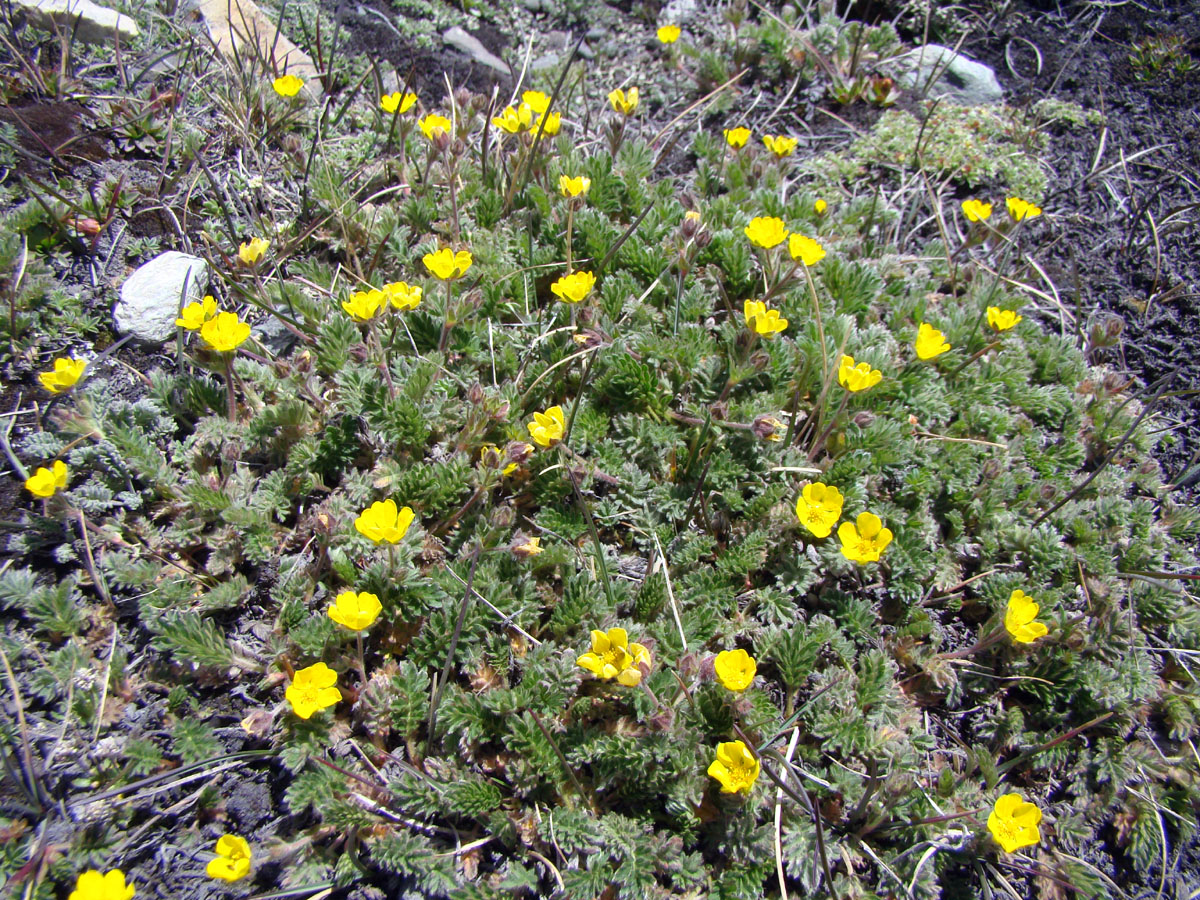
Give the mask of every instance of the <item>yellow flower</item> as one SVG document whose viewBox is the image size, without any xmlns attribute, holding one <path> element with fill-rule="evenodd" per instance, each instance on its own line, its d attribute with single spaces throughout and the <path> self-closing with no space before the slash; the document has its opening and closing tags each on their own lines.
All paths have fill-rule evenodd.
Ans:
<svg viewBox="0 0 1200 900">
<path fill-rule="evenodd" d="M 401 310 L 414 309 L 421 304 L 423 292 L 421 286 L 410 286 L 405 282 L 401 281 L 385 284 L 381 289 L 384 295 L 394 308 Z"/>
<path fill-rule="evenodd" d="M 951 345 L 946 341 L 945 336 L 940 330 L 933 328 L 929 323 L 922 323 L 919 327 L 914 346 L 918 359 L 925 360 L 934 358 L 951 349 Z"/>
<path fill-rule="evenodd" d="M 562 439 L 565 427 L 564 415 L 561 406 L 554 406 L 544 412 L 534 412 L 534 422 L 528 423 L 527 427 L 534 443 L 541 447 L 545 448 Z"/>
<path fill-rule="evenodd" d="M 255 237 L 248 242 L 240 244 L 238 254 L 238 258 L 242 264 L 249 266 L 253 265 L 259 261 L 269 247 L 269 243 L 266 239 Z"/>
<path fill-rule="evenodd" d="M 126 885 L 124 872 L 118 868 L 104 873 L 94 870 L 85 871 L 78 876 L 75 888 L 68 896 L 68 900 L 131 900 L 135 892 L 135 888 L 133 884 Z"/>
<path fill-rule="evenodd" d="M 242 321 L 235 312 L 221 312 L 204 323 L 200 330 L 201 337 L 211 348 L 219 352 L 232 352 L 250 336 L 251 330 L 250 325 Z"/>
<path fill-rule="evenodd" d="M 383 608 L 377 594 L 366 592 L 356 593 L 352 591 L 338 593 L 334 604 L 327 608 L 327 614 L 331 620 L 353 631 L 362 631 L 375 622 Z"/>
<path fill-rule="evenodd" d="M 826 212 L 828 205 L 824 199 L 818 198 L 814 203 L 814 210 L 817 215 L 822 215 Z"/>
<path fill-rule="evenodd" d="M 394 500 L 376 501 L 355 519 L 355 528 L 367 538 L 377 543 L 385 542 L 394 544 L 402 540 L 415 517 L 412 509 L 407 506 L 398 509 Z"/>
<path fill-rule="evenodd" d="M 627 116 L 631 115 L 636 109 L 639 104 L 639 87 L 631 87 L 627 93 L 621 89 L 615 89 L 607 96 L 614 110 Z"/>
<path fill-rule="evenodd" d="M 851 392 L 858 392 L 870 388 L 879 382 L 883 374 L 878 370 L 871 369 L 870 364 L 865 362 L 856 364 L 852 356 L 843 355 L 839 366 L 838 375 L 839 383 Z"/>
<path fill-rule="evenodd" d="M 532 121 L 532 110 L 528 105 L 522 104 L 518 109 L 508 105 L 500 115 L 492 118 L 492 123 L 498 128 L 510 134 L 515 134 L 524 129 L 528 129 Z"/>
<path fill-rule="evenodd" d="M 445 281 L 463 277 L 474 261 L 472 255 L 468 250 L 462 250 L 455 252 L 448 248 L 443 248 L 434 253 L 427 253 L 422 258 L 427 270 L 437 278 Z"/>
<path fill-rule="evenodd" d="M 617 679 L 619 683 L 630 687 L 639 685 L 643 674 L 641 666 L 649 668 L 652 663 L 650 651 L 641 644 L 628 642 L 626 629 L 612 627 L 607 633 L 597 630 L 591 631 L 591 650 L 577 658 L 577 664 L 604 680 Z"/>
<path fill-rule="evenodd" d="M 804 487 L 794 509 L 799 520 L 814 536 L 821 538 L 829 537 L 833 526 L 841 517 L 844 501 L 844 497 L 836 487 L 826 485 L 821 482 L 813 482 Z"/>
<path fill-rule="evenodd" d="M 731 129 L 725 129 L 723 133 L 727 143 L 732 149 L 740 149 L 745 146 L 752 134 L 750 129 L 743 127 L 739 127 Z"/>
<path fill-rule="evenodd" d="M 76 384 L 82 375 L 87 365 L 84 359 L 64 358 L 55 358 L 53 371 L 39 373 L 38 378 L 43 387 L 52 394 L 62 393 L 68 390 Z"/>
<path fill-rule="evenodd" d="M 1007 210 L 1014 221 L 1021 221 L 1028 218 L 1032 218 L 1041 215 L 1042 211 L 1040 207 L 1016 197 L 1009 197 L 1006 201 Z"/>
<path fill-rule="evenodd" d="M 387 306 L 388 300 L 384 292 L 378 289 L 372 289 L 367 291 L 356 291 L 351 294 L 348 300 L 342 302 L 342 308 L 357 322 L 367 322 L 374 318 Z"/>
<path fill-rule="evenodd" d="M 528 90 L 523 92 L 522 97 L 523 104 L 529 107 L 533 114 L 541 115 L 545 113 L 549 107 L 550 99 L 545 93 L 533 90 Z"/>
<path fill-rule="evenodd" d="M 656 33 L 659 41 L 663 44 L 671 44 L 678 40 L 681 34 L 681 30 L 679 26 L 675 25 L 665 25 L 658 28 Z"/>
<path fill-rule="evenodd" d="M 1044 623 L 1036 621 L 1040 606 L 1020 589 L 1012 591 L 1009 599 L 1005 617 L 1005 627 L 1014 640 L 1020 643 L 1031 643 L 1048 633 L 1048 628 Z"/>
<path fill-rule="evenodd" d="M 273 80 L 273 87 L 275 92 L 281 96 L 289 98 L 297 95 L 304 86 L 304 81 L 300 78 L 293 75 L 287 74 Z"/>
<path fill-rule="evenodd" d="M 721 793 L 749 793 L 753 786 L 760 772 L 760 764 L 742 741 L 738 740 L 731 742 L 722 742 L 717 745 L 716 758 L 708 768 L 707 773 L 721 784 Z"/>
<path fill-rule="evenodd" d="M 863 512 L 858 515 L 856 523 L 844 522 L 839 526 L 838 537 L 842 544 L 842 553 L 849 560 L 861 563 L 877 561 L 883 551 L 893 538 L 892 532 L 883 526 L 879 517 L 869 512 Z"/>
<path fill-rule="evenodd" d="M 540 537 L 531 537 L 521 543 L 515 544 L 512 548 L 512 552 L 519 558 L 523 559 L 538 555 L 544 552 L 544 548 L 540 546 Z"/>
<path fill-rule="evenodd" d="M 331 669 L 323 662 L 319 662 L 296 672 L 292 682 L 285 691 L 285 696 L 296 715 L 303 719 L 308 719 L 316 712 L 341 702 L 342 694 L 336 686 L 337 672 Z"/>
<path fill-rule="evenodd" d="M 558 183 L 560 194 L 565 197 L 578 197 L 585 196 L 589 191 L 591 182 L 590 178 L 583 176 L 570 177 L 565 175 L 560 175 Z"/>
<path fill-rule="evenodd" d="M 788 231 L 782 219 L 775 217 L 754 217 L 743 231 L 752 244 L 766 249 L 770 249 L 782 243 L 788 236 Z"/>
<path fill-rule="evenodd" d="M 561 125 L 561 114 L 558 112 L 552 112 L 542 115 L 534 122 L 530 129 L 532 133 L 536 134 L 540 131 L 547 136 L 553 136 L 559 133 Z M 545 119 L 544 127 L 542 123 Z"/>
<path fill-rule="evenodd" d="M 781 135 L 777 136 L 765 135 L 763 139 L 765 146 L 778 158 L 789 156 L 793 153 L 798 143 L 798 139 Z"/>
<path fill-rule="evenodd" d="M 215 316 L 217 312 L 217 305 L 215 300 L 211 295 L 207 295 L 199 302 L 193 302 L 184 306 L 175 322 L 177 326 L 189 330 L 199 330 L 205 322 Z"/>
<path fill-rule="evenodd" d="M 420 129 L 426 138 L 432 141 L 440 134 L 449 134 L 450 130 L 452 126 L 450 120 L 438 114 L 431 113 L 419 120 L 419 125 Z"/>
<path fill-rule="evenodd" d="M 999 307 L 992 306 L 987 308 L 986 314 L 988 325 L 998 332 L 1011 329 L 1024 318 L 1013 311 L 1000 309 Z"/>
<path fill-rule="evenodd" d="M 757 334 L 769 339 L 786 329 L 789 320 L 780 316 L 778 310 L 768 310 L 764 302 L 747 300 L 744 303 L 744 316 L 748 328 Z"/>
<path fill-rule="evenodd" d="M 739 692 L 745 690 L 752 682 L 756 673 L 756 661 L 743 649 L 737 649 L 732 651 L 723 651 L 717 654 L 714 664 L 715 673 L 724 687 L 731 691 Z"/>
<path fill-rule="evenodd" d="M 826 256 L 826 252 L 820 243 L 799 233 L 794 233 L 789 237 L 788 246 L 789 253 L 793 260 L 801 261 L 806 267 L 811 267 L 821 260 Z"/>
<path fill-rule="evenodd" d="M 398 112 L 402 114 L 408 111 L 416 102 L 418 98 L 416 94 L 411 92 L 405 93 L 397 91 L 391 93 L 382 95 L 380 99 L 380 104 L 383 110 L 390 114 L 394 114 Z"/>
<path fill-rule="evenodd" d="M 596 279 L 593 273 L 589 271 L 577 271 L 571 274 L 561 277 L 551 285 L 551 292 L 564 302 L 575 303 L 582 301 L 590 292 L 594 286 Z"/>
<path fill-rule="evenodd" d="M 990 217 L 992 209 L 991 204 L 984 203 L 976 199 L 970 199 L 962 202 L 961 207 L 968 220 L 972 222 L 979 222 L 985 220 Z"/>
<path fill-rule="evenodd" d="M 211 878 L 232 882 L 239 880 L 248 874 L 251 866 L 251 848 L 244 838 L 231 834 L 225 834 L 218 839 L 215 850 L 217 856 L 207 863 L 206 872 Z"/>
<path fill-rule="evenodd" d="M 1042 819 L 1042 812 L 1037 806 L 1024 800 L 1020 794 L 1014 792 L 1002 796 L 997 799 L 987 821 L 987 825 L 992 835 L 1006 853 L 1011 853 L 1024 847 L 1035 845 L 1040 842 L 1040 832 L 1038 826 Z"/>
<path fill-rule="evenodd" d="M 34 496 L 44 499 L 52 497 L 57 490 L 63 489 L 67 486 L 68 478 L 68 468 L 62 460 L 55 460 L 50 469 L 41 466 L 25 481 L 25 486 Z"/>
</svg>

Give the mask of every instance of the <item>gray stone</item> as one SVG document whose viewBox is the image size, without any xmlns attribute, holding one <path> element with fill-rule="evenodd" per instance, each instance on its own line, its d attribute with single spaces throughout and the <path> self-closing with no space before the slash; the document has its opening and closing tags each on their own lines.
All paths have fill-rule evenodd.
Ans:
<svg viewBox="0 0 1200 900">
<path fill-rule="evenodd" d="M 559 64 L 560 59 L 558 53 L 550 52 L 540 57 L 536 60 L 532 62 L 530 67 L 533 72 L 540 72 L 556 68 Z"/>
<path fill-rule="evenodd" d="M 119 40 L 123 44 L 127 44 L 139 35 L 139 30 L 134 20 L 109 8 L 101 6 L 88 0 L 13 0 L 15 6 L 25 11 L 29 24 L 42 30 L 53 32 L 57 30 L 88 43 L 110 43 Z"/>
<path fill-rule="evenodd" d="M 659 17 L 660 23 L 668 23 L 682 25 L 697 16 L 700 10 L 697 0 L 671 0 L 662 10 Z"/>
<path fill-rule="evenodd" d="M 552 30 L 546 34 L 546 45 L 548 49 L 555 51 L 564 51 L 571 40 L 571 36 L 567 32 L 560 30 Z"/>
<path fill-rule="evenodd" d="M 579 43 L 577 54 L 584 59 L 589 60 L 593 59 L 595 56 L 595 52 L 588 44 L 585 39 L 585 41 Z"/>
<path fill-rule="evenodd" d="M 511 70 L 505 63 L 485 48 L 482 43 L 459 26 L 454 26 L 447 30 L 442 36 L 445 43 L 470 56 L 473 60 L 502 74 L 509 75 Z"/>
<path fill-rule="evenodd" d="M 298 338 L 278 317 L 271 316 L 256 324 L 252 328 L 252 332 L 256 339 L 276 357 L 284 357 L 297 342 Z M 291 316 L 285 309 L 282 313 Z"/>
<path fill-rule="evenodd" d="M 119 299 L 114 310 L 114 321 L 119 334 L 129 334 L 142 341 L 161 344 L 176 333 L 175 321 L 182 305 L 201 300 L 209 280 L 208 264 L 201 258 L 175 251 L 168 251 L 139 267 L 122 285 Z M 186 279 L 187 295 L 181 299 Z"/>
<path fill-rule="evenodd" d="M 530 12 L 537 13 L 543 9 L 543 5 L 542 0 L 520 0 L 520 5 Z"/>
<path fill-rule="evenodd" d="M 588 29 L 585 36 L 588 41 L 597 41 L 602 39 L 608 35 L 610 29 L 600 26 L 595 26 Z"/>
<path fill-rule="evenodd" d="M 991 68 L 941 45 L 929 44 L 889 61 L 896 72 L 897 82 L 905 89 L 923 91 L 931 98 L 941 98 L 964 105 L 981 105 L 998 102 L 1003 98 L 1003 90 Z"/>
</svg>

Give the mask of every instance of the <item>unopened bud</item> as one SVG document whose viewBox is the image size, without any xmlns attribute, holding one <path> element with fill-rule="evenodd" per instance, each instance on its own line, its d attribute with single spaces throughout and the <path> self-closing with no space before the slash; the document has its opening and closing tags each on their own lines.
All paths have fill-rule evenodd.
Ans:
<svg viewBox="0 0 1200 900">
<path fill-rule="evenodd" d="M 535 449 L 533 445 L 529 443 L 520 441 L 513 441 L 508 444 L 505 451 L 506 459 L 510 462 L 519 464 L 523 464 L 529 460 L 533 454 Z"/>
<path fill-rule="evenodd" d="M 540 545 L 540 537 L 527 537 L 522 533 L 519 532 L 510 548 L 514 556 L 519 559 L 526 559 L 540 554 L 545 551 Z"/>
<path fill-rule="evenodd" d="M 348 349 L 348 354 L 353 361 L 360 363 L 365 362 L 369 355 L 369 348 L 362 342 L 351 345 Z"/>
<path fill-rule="evenodd" d="M 770 363 L 770 357 L 766 352 L 759 350 L 752 354 L 748 360 L 756 372 L 763 372 Z"/>
<path fill-rule="evenodd" d="M 586 329 L 580 331 L 573 335 L 573 341 L 581 347 L 585 349 L 593 349 L 604 344 L 604 339 L 600 333 L 593 329 Z"/>
<path fill-rule="evenodd" d="M 1123 331 L 1125 322 L 1120 316 L 1114 314 L 1107 317 L 1104 323 L 1104 330 L 1106 338 L 1111 342 L 1115 342 L 1119 338 Z"/>
<path fill-rule="evenodd" d="M 712 240 L 712 234 L 707 228 L 701 227 L 693 239 L 696 246 L 702 249 L 708 246 Z"/>
<path fill-rule="evenodd" d="M 857 427 L 864 428 L 870 425 L 876 418 L 875 414 L 869 411 L 864 410 L 857 413 L 852 420 Z"/>
<path fill-rule="evenodd" d="M 481 448 L 480 455 L 481 465 L 486 468 L 494 469 L 499 468 L 501 460 L 501 455 L 499 450 L 494 444 L 486 444 Z"/>
<path fill-rule="evenodd" d="M 498 507 L 493 511 L 492 518 L 492 525 L 503 530 L 511 526 L 516 518 L 515 511 L 509 506 L 503 505 Z"/>
<path fill-rule="evenodd" d="M 1119 394 L 1126 390 L 1131 384 L 1131 380 L 1115 372 L 1109 372 L 1105 374 L 1103 381 L 1103 387 L 1105 392 L 1111 395 Z"/>
<path fill-rule="evenodd" d="M 472 92 L 468 89 L 464 87 L 459 87 L 454 93 L 454 98 L 455 104 L 459 107 L 465 107 L 469 105 L 472 99 Z"/>
<path fill-rule="evenodd" d="M 761 415 L 752 420 L 751 431 L 758 437 L 768 441 L 777 442 L 782 440 L 782 434 L 785 430 L 785 424 L 773 416 Z"/>
<path fill-rule="evenodd" d="M 684 237 L 688 239 L 692 238 L 700 228 L 702 223 L 701 217 L 699 213 L 694 211 L 688 211 L 685 216 L 681 224 L 681 231 Z"/>
<path fill-rule="evenodd" d="M 438 129 L 433 132 L 432 142 L 438 153 L 444 153 L 451 144 L 451 136 L 443 130 Z"/>
<path fill-rule="evenodd" d="M 478 382 L 474 382 L 468 390 L 467 394 L 467 398 L 470 403 L 474 405 L 480 405 L 485 397 L 483 386 Z"/>
</svg>

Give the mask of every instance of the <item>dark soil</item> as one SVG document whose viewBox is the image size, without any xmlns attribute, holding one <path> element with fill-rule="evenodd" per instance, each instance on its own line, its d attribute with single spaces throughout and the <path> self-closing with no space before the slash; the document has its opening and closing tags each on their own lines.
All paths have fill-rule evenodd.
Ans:
<svg viewBox="0 0 1200 900">
<path fill-rule="evenodd" d="M 1170 392 L 1200 388 L 1200 208 L 1200 61 L 1200 5 L 1167 0 L 1111 5 L 1077 2 L 1059 5 L 1016 0 L 1005 14 L 986 19 L 985 3 L 974 4 L 990 31 L 967 38 L 962 52 L 992 66 L 1016 105 L 1052 97 L 1104 112 L 1106 125 L 1093 131 L 1069 132 L 1053 137 L 1049 162 L 1056 176 L 1046 205 L 1060 239 L 1039 250 L 1039 258 L 1067 303 L 1076 301 L 1094 323 L 1107 314 L 1120 316 L 1125 326 L 1120 350 L 1105 361 L 1124 367 L 1147 385 L 1173 373 Z M 1168 479 L 1193 484 L 1200 472 L 1188 474 L 1200 453 L 1200 396 L 1167 397 L 1162 408 L 1172 425 L 1174 444 L 1160 448 Z M 1129 56 L 1142 41 L 1171 35 L 1181 38 L 1181 50 L 1197 68 L 1185 76 L 1166 70 L 1149 77 L 1132 64 Z M 1040 74 L 1033 46 L 1041 55 Z"/>
</svg>

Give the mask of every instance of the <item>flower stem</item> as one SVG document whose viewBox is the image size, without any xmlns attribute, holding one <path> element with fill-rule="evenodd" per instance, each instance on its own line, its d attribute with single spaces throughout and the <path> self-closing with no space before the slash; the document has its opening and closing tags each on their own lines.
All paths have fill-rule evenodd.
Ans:
<svg viewBox="0 0 1200 900">
<path fill-rule="evenodd" d="M 362 686 L 365 690 L 367 683 L 367 678 L 365 666 L 363 635 L 361 631 L 356 633 L 357 647 L 357 662 Z"/>
<path fill-rule="evenodd" d="M 574 203 L 573 199 L 568 199 L 566 239 L 566 274 L 571 276 L 573 265 L 573 250 L 572 243 L 573 221 Z"/>
<path fill-rule="evenodd" d="M 232 353 L 225 353 L 223 356 L 225 367 L 225 375 L 228 411 L 228 417 L 230 422 L 236 422 L 236 406 L 232 365 L 232 361 L 233 357 Z"/>
<path fill-rule="evenodd" d="M 450 332 L 453 326 L 451 317 L 452 313 L 451 309 L 453 296 L 452 283 L 452 279 L 447 279 L 445 283 L 447 295 L 446 308 L 444 312 L 442 332 L 439 338 L 438 349 L 439 353 L 445 352 L 448 342 Z"/>
</svg>

